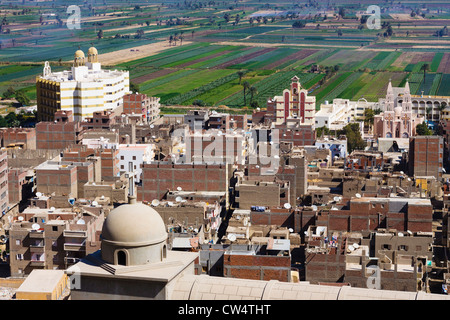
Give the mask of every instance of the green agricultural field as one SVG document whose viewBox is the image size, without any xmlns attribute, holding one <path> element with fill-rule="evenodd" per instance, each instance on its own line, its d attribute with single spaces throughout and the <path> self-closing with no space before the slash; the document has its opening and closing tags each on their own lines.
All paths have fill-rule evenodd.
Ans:
<svg viewBox="0 0 450 320">
<path fill-rule="evenodd" d="M 315 1 L 303 5 L 284 0 L 268 3 L 251 0 L 214 2 L 176 1 L 159 2 L 155 0 L 126 2 L 115 0 L 106 0 L 80 5 L 83 21 L 80 29 L 71 30 L 63 23 L 68 17 L 66 0 L 57 0 L 51 3 L 43 2 L 36 6 L 14 2 L 15 12 L 6 4 L 0 5 L 4 28 L 0 38 L 0 94 L 10 86 L 23 90 L 32 101 L 37 97 L 34 86 L 36 76 L 41 74 L 44 61 L 50 61 L 52 70 L 69 69 L 74 53 L 79 47 L 84 51 L 93 44 L 101 54 L 144 45 L 164 45 L 164 50 L 132 61 L 122 60 L 115 65 L 104 63 L 110 69 L 116 68 L 129 71 L 131 82 L 139 87 L 140 92 L 160 97 L 162 104 L 186 106 L 200 99 L 209 106 L 224 105 L 237 108 L 249 107 L 251 95 L 244 97 L 242 83 L 246 81 L 257 90 L 252 99 L 264 108 L 268 100 L 288 87 L 293 75 L 299 76 L 303 87 L 316 97 L 317 104 L 336 98 L 377 100 L 384 96 L 390 78 L 394 86 L 403 86 L 408 78 L 412 93 L 450 95 L 450 61 L 448 35 L 437 37 L 436 32 L 443 28 L 450 15 L 450 6 L 437 0 L 427 10 L 414 0 L 404 4 L 408 9 L 421 10 L 426 16 L 415 19 L 404 19 L 397 16 L 402 13 L 397 3 L 383 1 L 382 30 L 370 30 L 356 18 L 373 2 L 367 0 L 348 2 L 339 0 L 331 6 Z M 333 9 L 345 7 L 345 17 L 338 17 Z M 426 63 L 430 66 L 424 79 L 422 68 Z M 309 72 L 313 65 L 319 65 L 319 73 Z M 58 20 L 55 15 L 41 18 L 41 14 L 56 13 Z M 389 23 L 394 34 L 386 35 Z M 30 9 L 25 14 L 17 14 L 23 8 Z M 334 74 L 330 78 L 325 75 L 331 70 Z M 293 28 L 295 22 L 302 22 L 299 27 Z M 327 81 L 319 85 L 326 76 Z"/>
</svg>

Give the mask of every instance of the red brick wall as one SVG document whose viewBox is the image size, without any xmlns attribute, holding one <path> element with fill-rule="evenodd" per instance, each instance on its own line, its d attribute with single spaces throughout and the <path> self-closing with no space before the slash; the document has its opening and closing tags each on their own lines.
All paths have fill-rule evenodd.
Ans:
<svg viewBox="0 0 450 320">
<path fill-rule="evenodd" d="M 289 256 L 274 256 L 252 255 L 236 255 L 224 254 L 224 276 L 232 278 L 252 279 L 259 280 L 277 280 L 287 282 L 289 281 L 290 274 L 291 260 Z"/>
<path fill-rule="evenodd" d="M 144 201 L 151 201 L 154 199 L 160 199 L 169 190 L 176 190 L 179 186 L 185 191 L 226 191 L 226 167 L 221 165 L 203 165 L 181 164 L 144 164 L 142 168 L 142 187 L 138 189 L 138 198 Z"/>
</svg>

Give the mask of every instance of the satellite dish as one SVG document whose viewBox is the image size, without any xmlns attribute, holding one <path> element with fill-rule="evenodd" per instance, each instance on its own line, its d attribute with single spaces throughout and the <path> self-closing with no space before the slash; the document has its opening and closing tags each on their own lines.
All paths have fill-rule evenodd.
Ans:
<svg viewBox="0 0 450 320">
<path fill-rule="evenodd" d="M 182 191 L 182 189 L 180 186 L 178 187 L 177 188 L 178 191 Z"/>
<path fill-rule="evenodd" d="M 50 212 L 54 212 L 55 211 L 55 207 L 50 207 L 48 211 Z"/>
<path fill-rule="evenodd" d="M 290 228 L 288 229 L 290 233 L 294 232 L 293 228 Z"/>
<path fill-rule="evenodd" d="M 18 219 L 19 221 L 23 221 L 24 219 L 24 217 L 23 216 L 19 216 Z"/>
<path fill-rule="evenodd" d="M 168 203 L 169 206 L 174 206 L 174 203 L 170 201 Z"/>
<path fill-rule="evenodd" d="M 196 228 L 194 230 L 195 233 L 198 233 L 199 230 Z"/>
<path fill-rule="evenodd" d="M 284 208 L 289 209 L 291 208 L 291 205 L 289 203 L 285 203 L 284 206 Z"/>
<path fill-rule="evenodd" d="M 98 202 L 97 201 L 93 201 L 92 204 L 92 206 L 97 206 L 98 204 Z"/>
<path fill-rule="evenodd" d="M 36 223 L 32 224 L 31 228 L 34 230 L 39 230 L 40 229 L 40 225 Z"/>
<path fill-rule="evenodd" d="M 101 199 L 104 200 L 105 198 L 104 194 L 103 196 L 102 194 Z"/>
<path fill-rule="evenodd" d="M 405 235 L 403 233 L 399 232 L 398 235 L 399 237 L 403 237 Z"/>
<path fill-rule="evenodd" d="M 152 203 L 151 204 L 156 207 L 157 206 L 159 205 L 160 201 L 156 199 L 152 200 Z"/>
<path fill-rule="evenodd" d="M 0 236 L 0 240 L 2 243 L 6 243 L 8 238 L 4 235 L 2 235 Z"/>
<path fill-rule="evenodd" d="M 151 123 L 150 128 L 154 128 L 154 125 L 152 124 Z"/>
<path fill-rule="evenodd" d="M 313 211 L 317 211 L 318 209 L 319 208 L 315 205 L 312 206 Z"/>
<path fill-rule="evenodd" d="M 336 197 L 338 196 L 334 197 L 334 201 L 338 202 L 340 199 L 340 197 Z"/>
<path fill-rule="evenodd" d="M 42 193 L 41 192 L 37 192 L 36 195 L 37 197 L 41 197 L 42 195 Z"/>
<path fill-rule="evenodd" d="M 175 200 L 178 202 L 181 202 L 182 200 L 182 199 L 179 195 L 178 198 L 177 196 Z"/>
<path fill-rule="evenodd" d="M 349 245 L 347 249 L 348 252 L 352 252 L 356 249 L 351 245 Z"/>
<path fill-rule="evenodd" d="M 79 219 L 76 224 L 79 225 L 84 225 L 85 223 L 86 222 L 82 219 Z"/>
<path fill-rule="evenodd" d="M 360 248 L 359 247 L 359 244 L 357 243 L 353 243 L 352 246 L 356 249 Z"/>
<path fill-rule="evenodd" d="M 358 193 L 357 193 L 354 195 L 358 198 L 361 198 L 361 195 Z"/>
<path fill-rule="evenodd" d="M 227 237 L 228 240 L 232 242 L 236 241 L 236 235 L 234 234 L 229 234 Z"/>
</svg>

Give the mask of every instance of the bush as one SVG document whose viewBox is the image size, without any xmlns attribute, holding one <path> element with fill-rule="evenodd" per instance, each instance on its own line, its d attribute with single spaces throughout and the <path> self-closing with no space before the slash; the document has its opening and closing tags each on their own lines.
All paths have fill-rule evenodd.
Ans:
<svg viewBox="0 0 450 320">
<path fill-rule="evenodd" d="M 192 104 L 196 106 L 200 106 L 202 107 L 206 105 L 206 104 L 203 100 L 199 99 L 195 99 L 197 100 L 194 100 Z"/>
</svg>

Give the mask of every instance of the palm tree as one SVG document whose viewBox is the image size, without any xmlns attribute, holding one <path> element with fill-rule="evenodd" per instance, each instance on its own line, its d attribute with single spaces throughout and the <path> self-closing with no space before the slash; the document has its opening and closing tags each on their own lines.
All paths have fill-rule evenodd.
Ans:
<svg viewBox="0 0 450 320">
<path fill-rule="evenodd" d="M 429 117 L 431 110 L 432 112 L 432 107 L 427 107 L 426 110 L 427 119 L 428 121 L 430 117 Z"/>
<path fill-rule="evenodd" d="M 251 98 L 250 103 L 252 103 L 254 96 L 255 95 L 259 92 L 258 91 L 256 87 L 252 86 L 249 89 L 250 95 L 251 93 Z"/>
<path fill-rule="evenodd" d="M 439 114 L 439 120 L 442 119 L 442 113 L 445 109 L 447 106 L 445 102 L 443 102 L 438 106 Z"/>
<path fill-rule="evenodd" d="M 239 84 L 241 84 L 242 77 L 244 76 L 244 72 L 242 71 L 238 71 L 237 74 L 239 78 Z"/>
<path fill-rule="evenodd" d="M 424 82 L 426 78 L 426 72 L 430 70 L 430 65 L 427 63 L 426 63 L 422 65 L 421 70 L 425 71 L 424 72 Z"/>
<path fill-rule="evenodd" d="M 244 93 L 244 105 L 246 105 L 246 90 L 250 88 L 250 83 L 248 81 L 244 81 L 242 84 Z"/>
</svg>

